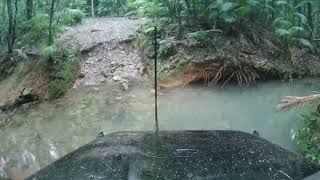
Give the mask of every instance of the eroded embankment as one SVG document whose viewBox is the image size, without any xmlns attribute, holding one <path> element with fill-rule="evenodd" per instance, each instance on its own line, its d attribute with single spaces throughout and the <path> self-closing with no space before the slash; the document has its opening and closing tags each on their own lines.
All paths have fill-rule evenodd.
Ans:
<svg viewBox="0 0 320 180">
<path fill-rule="evenodd" d="M 182 39 L 177 39 L 173 32 L 158 33 L 161 37 L 159 51 L 160 76 L 161 78 L 160 86 L 164 88 L 171 88 L 195 82 L 202 82 L 208 85 L 213 85 L 218 83 L 224 86 L 230 84 L 247 85 L 253 84 L 257 81 L 261 80 L 278 79 L 290 80 L 303 77 L 319 75 L 320 60 L 318 54 L 313 54 L 302 47 L 295 46 L 290 49 L 290 57 L 285 57 L 283 51 L 280 41 L 272 32 L 258 25 L 250 24 L 247 32 L 238 31 L 233 34 L 227 34 L 220 31 L 211 30 L 203 31 L 198 31 L 184 30 Z M 145 33 L 137 39 L 136 43 L 141 46 L 145 55 L 146 59 L 152 59 L 153 40 L 149 33 Z M 154 64 L 149 64 L 151 70 Z"/>
<path fill-rule="evenodd" d="M 0 86 L 9 86 L 0 91 L 1 98 L 0 101 L 0 125 L 5 125 L 9 114 L 19 107 L 39 100 L 42 101 L 59 98 L 67 92 L 72 87 L 99 85 L 108 83 L 115 84 L 119 84 L 119 89 L 124 90 L 128 89 L 131 82 L 142 79 L 142 75 L 145 73 L 143 64 L 137 51 L 131 47 L 132 40 L 137 36 L 142 25 L 147 20 L 141 19 L 134 20 L 119 17 L 115 18 L 91 18 L 79 25 L 70 28 L 57 40 L 52 48 L 52 55 L 38 59 L 21 61 L 17 67 L 12 70 L 12 75 L 0 84 Z"/>
</svg>

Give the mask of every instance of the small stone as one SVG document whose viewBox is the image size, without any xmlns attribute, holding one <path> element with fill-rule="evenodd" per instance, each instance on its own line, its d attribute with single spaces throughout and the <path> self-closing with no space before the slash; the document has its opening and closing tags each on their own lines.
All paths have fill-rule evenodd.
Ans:
<svg viewBox="0 0 320 180">
<path fill-rule="evenodd" d="M 120 96 L 115 98 L 117 100 L 122 100 L 122 97 Z"/>
<path fill-rule="evenodd" d="M 122 79 L 121 82 L 124 83 L 128 83 L 128 80 L 126 79 Z"/>
<path fill-rule="evenodd" d="M 85 74 L 83 73 L 79 73 L 78 78 L 82 79 L 85 78 Z"/>
<path fill-rule="evenodd" d="M 142 66 L 139 70 L 139 74 L 142 75 L 146 74 L 145 73 L 145 68 L 143 67 Z"/>
<path fill-rule="evenodd" d="M 102 71 L 100 74 L 104 77 L 107 78 L 108 76 L 106 72 Z"/>
<path fill-rule="evenodd" d="M 130 98 L 136 98 L 138 96 L 134 95 L 130 95 Z"/>
<path fill-rule="evenodd" d="M 119 76 L 114 76 L 113 79 L 115 82 L 120 81 L 123 79 Z"/>
<path fill-rule="evenodd" d="M 128 90 L 129 88 L 127 83 L 122 83 L 121 85 L 123 89 L 124 90 Z"/>
<path fill-rule="evenodd" d="M 25 88 L 21 91 L 21 95 L 24 96 L 31 95 L 33 90 L 32 88 Z"/>
</svg>

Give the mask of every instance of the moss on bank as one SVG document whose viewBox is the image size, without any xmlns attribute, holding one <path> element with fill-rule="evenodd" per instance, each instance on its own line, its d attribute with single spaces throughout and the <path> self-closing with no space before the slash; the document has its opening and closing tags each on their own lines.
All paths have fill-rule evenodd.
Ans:
<svg viewBox="0 0 320 180">
<path fill-rule="evenodd" d="M 52 99 L 58 98 L 61 96 L 68 90 L 73 86 L 75 80 L 76 80 L 80 62 L 81 58 L 80 57 L 80 50 L 78 46 L 73 44 L 65 44 L 60 48 L 58 49 L 53 58 L 51 63 L 51 78 L 52 80 L 49 86 L 48 93 L 49 91 L 49 97 Z"/>
</svg>

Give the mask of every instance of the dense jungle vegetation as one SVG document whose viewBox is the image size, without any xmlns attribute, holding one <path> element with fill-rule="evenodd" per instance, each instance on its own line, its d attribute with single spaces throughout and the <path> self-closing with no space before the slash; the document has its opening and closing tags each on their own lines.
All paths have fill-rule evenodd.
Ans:
<svg viewBox="0 0 320 180">
<path fill-rule="evenodd" d="M 234 79 L 239 85 L 254 83 L 258 76 L 270 76 L 290 80 L 296 77 L 319 75 L 319 68 L 313 64 L 319 64 L 320 28 L 320 0 L 314 0 L 181 0 L 0 0 L 0 80 L 4 79 L 11 73 L 18 62 L 28 58 L 36 58 L 46 65 L 51 82 L 49 86 L 49 93 L 52 98 L 58 98 L 68 89 L 72 87 L 77 74 L 80 58 L 76 58 L 79 53 L 78 46 L 68 44 L 60 47 L 55 43 L 55 39 L 62 34 L 67 26 L 71 26 L 81 23 L 86 17 L 124 16 L 131 18 L 147 17 L 151 20 L 144 28 L 141 35 L 133 42 L 137 46 L 147 46 L 152 44 L 154 26 L 158 27 L 159 56 L 161 60 L 171 59 L 176 70 L 186 63 L 180 60 L 185 48 L 189 52 L 195 50 L 201 53 L 203 49 L 208 49 L 215 48 L 222 52 L 220 45 L 230 39 L 231 43 L 243 41 L 251 46 L 247 51 L 243 50 L 242 56 L 243 61 L 228 63 L 229 61 L 225 53 L 220 56 L 222 60 L 220 68 L 212 70 L 211 66 L 202 65 L 201 75 L 193 75 L 190 81 L 201 78 L 216 83 L 221 80 L 223 86 Z M 303 154 L 320 164 L 320 116 L 318 111 L 304 117 L 305 125 L 300 131 L 299 140 Z M 247 55 L 252 55 L 256 45 L 260 47 L 259 53 L 268 59 L 277 58 L 277 64 L 272 66 L 268 72 L 259 74 L 255 64 L 244 62 Z M 226 49 L 235 49 L 239 46 L 231 44 L 224 44 Z M 316 70 L 305 70 L 305 65 Z M 303 73 L 295 71 L 302 68 Z M 201 72 L 199 70 L 192 67 L 194 71 Z M 262 51 L 269 48 L 269 52 Z M 289 73 L 287 66 L 291 68 Z M 269 68 L 272 64 L 267 64 Z"/>
</svg>

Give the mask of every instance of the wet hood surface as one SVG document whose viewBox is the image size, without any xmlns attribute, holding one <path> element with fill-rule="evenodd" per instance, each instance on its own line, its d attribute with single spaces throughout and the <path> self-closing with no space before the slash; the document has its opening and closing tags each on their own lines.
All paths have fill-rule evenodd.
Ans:
<svg viewBox="0 0 320 180">
<path fill-rule="evenodd" d="M 313 164 L 297 154 L 291 152 L 256 136 L 238 131 L 163 131 L 157 136 L 152 132 L 125 132 L 115 133 L 99 137 L 91 143 L 80 148 L 48 166 L 27 179 L 101 179 L 116 180 L 120 179 L 145 180 L 156 179 L 163 180 L 210 179 L 238 179 L 250 179 L 254 180 L 273 179 L 302 179 L 315 173 L 320 170 L 319 166 Z"/>
</svg>

